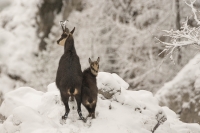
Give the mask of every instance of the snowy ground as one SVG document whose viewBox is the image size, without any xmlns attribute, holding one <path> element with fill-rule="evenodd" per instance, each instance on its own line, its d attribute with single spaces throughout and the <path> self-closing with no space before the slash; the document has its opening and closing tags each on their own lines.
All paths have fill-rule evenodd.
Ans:
<svg viewBox="0 0 200 133">
<path fill-rule="evenodd" d="M 64 107 L 60 99 L 60 95 L 54 83 L 50 84 L 47 88 L 47 93 L 41 92 L 29 87 L 23 87 L 7 93 L 5 99 L 0 108 L 0 113 L 8 118 L 0 125 L 0 132 L 3 133 L 62 133 L 66 132 L 73 133 L 112 133 L 110 132 L 119 133 L 151 133 L 151 131 L 157 123 L 161 116 L 166 116 L 167 120 L 163 124 L 159 126 L 155 133 L 200 133 L 200 126 L 197 124 L 188 124 L 181 122 L 175 113 L 166 107 L 160 107 L 157 100 L 153 96 L 151 92 L 145 91 L 132 91 L 126 90 L 127 83 L 118 76 L 114 74 L 111 78 L 109 73 L 101 73 L 100 71 L 98 79 L 98 86 L 107 84 L 107 88 L 114 82 L 119 85 L 117 88 L 110 86 L 110 88 L 117 89 L 120 85 L 121 89 L 120 93 L 116 91 L 111 100 L 105 99 L 100 93 L 98 97 L 98 102 L 96 110 L 96 119 L 88 119 L 87 123 L 84 123 L 80 120 L 78 120 L 78 115 L 75 109 L 71 109 L 73 105 L 76 109 L 76 104 L 74 102 L 70 102 L 70 106 L 71 110 L 69 116 L 64 125 L 60 124 L 60 119 L 64 112 Z M 85 116 L 88 114 L 84 107 L 82 106 L 83 115 Z M 110 80 L 106 80 L 107 83 L 104 83 L 105 80 L 101 78 L 108 78 L 108 76 Z"/>
</svg>

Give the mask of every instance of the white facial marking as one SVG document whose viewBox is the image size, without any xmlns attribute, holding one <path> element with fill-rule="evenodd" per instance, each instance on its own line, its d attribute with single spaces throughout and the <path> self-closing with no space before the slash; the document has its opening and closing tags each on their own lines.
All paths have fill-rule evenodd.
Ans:
<svg viewBox="0 0 200 133">
<path fill-rule="evenodd" d="M 67 38 L 65 38 L 63 39 L 59 42 L 59 45 L 64 46 Z"/>
<path fill-rule="evenodd" d="M 99 74 L 93 70 L 92 68 L 91 70 L 92 74 L 96 76 Z"/>
</svg>

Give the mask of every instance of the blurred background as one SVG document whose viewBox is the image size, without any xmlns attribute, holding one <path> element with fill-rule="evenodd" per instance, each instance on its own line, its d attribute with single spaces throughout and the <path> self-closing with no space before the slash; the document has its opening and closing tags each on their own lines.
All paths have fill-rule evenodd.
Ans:
<svg viewBox="0 0 200 133">
<path fill-rule="evenodd" d="M 187 6 L 183 0 L 105 0 L 24 0 L 1 0 L 0 3 L 0 92 L 1 102 L 5 93 L 21 86 L 29 86 L 41 91 L 46 91 L 46 86 L 50 83 L 54 83 L 59 60 L 63 52 L 63 47 L 56 44 L 62 32 L 59 22 L 61 20 L 68 20 L 67 25 L 70 29 L 76 27 L 74 35 L 76 49 L 80 59 L 83 70 L 89 66 L 88 59 L 90 56 L 94 61 L 100 56 L 100 71 L 116 73 L 130 84 L 129 90 L 146 90 L 151 91 L 154 95 L 167 82 L 172 80 L 177 74 L 195 55 L 199 53 L 198 49 L 192 46 L 183 47 L 176 50 L 173 55 L 174 59 L 174 64 L 165 54 L 157 55 L 164 49 L 164 45 L 160 44 L 157 39 L 165 42 L 169 42 L 171 38 L 164 36 L 163 30 L 180 30 L 183 22 L 188 18 L 188 25 L 192 27 L 197 27 L 192 14 L 191 8 Z M 180 105 L 179 109 L 171 107 L 178 113 L 182 112 L 182 103 L 174 103 L 174 106 Z M 194 116 L 191 120 L 182 118 L 186 122 L 200 122 Z M 196 1 L 194 5 L 198 10 L 200 7 L 200 1 Z M 186 98 L 188 102 L 191 100 Z M 200 109 L 200 105 L 196 110 Z"/>
</svg>

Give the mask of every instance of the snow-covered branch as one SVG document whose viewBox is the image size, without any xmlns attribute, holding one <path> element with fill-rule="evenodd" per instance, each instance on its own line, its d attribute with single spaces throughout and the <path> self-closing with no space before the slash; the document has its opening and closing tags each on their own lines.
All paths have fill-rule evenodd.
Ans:
<svg viewBox="0 0 200 133">
<path fill-rule="evenodd" d="M 176 48 L 188 45 L 196 45 L 200 46 L 200 26 L 198 27 L 192 27 L 188 26 L 187 21 L 188 23 L 188 19 L 183 23 L 183 27 L 182 25 L 181 30 L 171 30 L 169 31 L 165 30 L 163 31 L 167 34 L 163 36 L 167 36 L 171 38 L 171 41 L 169 42 L 163 42 L 159 40 L 158 40 L 160 43 L 165 45 L 165 47 L 164 49 L 159 55 L 163 53 L 163 52 L 167 52 L 168 54 L 166 55 L 170 55 L 170 57 L 173 61 L 173 57 L 172 55 L 174 51 Z"/>
<path fill-rule="evenodd" d="M 200 12 L 200 11 L 196 11 L 198 10 L 194 8 L 194 4 L 196 1 L 197 0 L 192 0 L 194 1 L 190 0 L 190 3 L 186 2 L 186 0 L 184 0 L 186 4 L 190 7 L 193 13 L 195 21 L 196 21 L 199 26 L 200 24 L 200 20 L 198 18 L 196 13 L 199 12 Z"/>
<path fill-rule="evenodd" d="M 190 0 L 190 3 L 189 3 L 185 1 L 186 4 L 190 7 L 191 7 L 192 13 L 193 11 L 195 21 L 196 21 L 198 26 L 196 27 L 190 27 L 188 24 L 188 17 L 187 19 L 184 23 L 183 21 L 183 25 L 180 30 L 172 30 L 174 29 L 167 31 L 169 30 L 162 30 L 167 34 L 163 35 L 166 36 L 170 38 L 172 40 L 169 42 L 164 42 L 157 39 L 161 44 L 165 45 L 165 47 L 164 49 L 159 55 L 163 53 L 163 52 L 167 52 L 167 55 L 169 55 L 171 60 L 173 60 L 173 53 L 176 48 L 189 45 L 195 45 L 200 46 L 200 20 L 198 18 L 196 13 L 199 12 L 194 8 L 194 4 L 196 0 Z"/>
</svg>

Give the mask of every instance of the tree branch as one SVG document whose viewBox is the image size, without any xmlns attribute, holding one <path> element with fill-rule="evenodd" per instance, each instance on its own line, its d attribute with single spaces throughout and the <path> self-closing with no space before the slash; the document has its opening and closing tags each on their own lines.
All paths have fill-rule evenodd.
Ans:
<svg viewBox="0 0 200 133">
<path fill-rule="evenodd" d="M 186 2 L 186 0 L 184 0 L 187 5 L 191 8 L 194 16 L 194 18 L 198 25 L 200 25 L 200 21 L 197 17 L 196 12 L 197 14 L 197 11 L 194 7 L 194 2 L 195 4 L 196 0 L 192 0 L 194 1 L 190 0 L 190 3 Z"/>
</svg>

